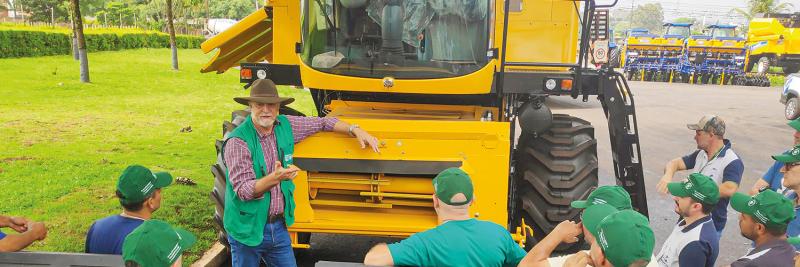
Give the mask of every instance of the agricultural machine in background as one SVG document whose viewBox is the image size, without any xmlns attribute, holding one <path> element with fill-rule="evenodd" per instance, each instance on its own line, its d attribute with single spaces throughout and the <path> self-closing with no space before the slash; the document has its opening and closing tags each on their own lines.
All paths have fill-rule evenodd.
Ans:
<svg viewBox="0 0 800 267">
<path fill-rule="evenodd" d="M 676 82 L 696 84 L 704 84 L 762 86 L 770 86 L 769 79 L 764 75 L 750 75 L 745 72 L 746 57 L 745 40 L 736 35 L 736 25 L 709 25 L 706 30 L 707 35 L 691 35 L 691 24 L 685 23 L 665 23 L 666 32 L 661 38 L 648 34 L 631 35 L 627 42 L 635 44 L 626 49 L 625 62 L 623 70 L 629 80 L 668 82 Z M 649 44 L 642 45 L 642 40 Z"/>
<path fill-rule="evenodd" d="M 747 44 L 748 48 L 747 55 L 746 70 L 750 72 L 757 63 L 756 70 L 759 74 L 766 74 L 771 66 L 783 67 L 783 74 L 797 73 L 800 69 L 800 13 L 794 13 L 792 14 L 767 14 L 761 18 L 755 18 L 750 21 L 747 37 Z"/>
</svg>

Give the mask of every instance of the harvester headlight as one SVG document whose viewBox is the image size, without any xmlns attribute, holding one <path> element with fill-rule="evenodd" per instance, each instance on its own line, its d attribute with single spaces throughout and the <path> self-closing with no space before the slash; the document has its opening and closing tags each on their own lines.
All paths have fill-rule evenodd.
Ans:
<svg viewBox="0 0 800 267">
<path fill-rule="evenodd" d="M 546 79 L 545 88 L 548 90 L 553 90 L 555 89 L 557 84 L 555 79 L 549 79 L 547 81 Z"/>
<path fill-rule="evenodd" d="M 266 79 L 267 75 L 266 71 L 262 69 L 258 69 L 260 70 L 257 70 L 256 75 L 259 79 Z"/>
</svg>

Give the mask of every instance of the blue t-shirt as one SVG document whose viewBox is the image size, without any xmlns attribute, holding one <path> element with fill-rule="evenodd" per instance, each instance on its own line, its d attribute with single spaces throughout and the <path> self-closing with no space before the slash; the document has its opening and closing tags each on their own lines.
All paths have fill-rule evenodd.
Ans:
<svg viewBox="0 0 800 267">
<path fill-rule="evenodd" d="M 0 232 L 0 239 L 3 239 L 6 235 L 1 231 Z"/>
<path fill-rule="evenodd" d="M 657 262 L 659 266 L 701 267 L 708 266 L 714 266 L 716 260 L 719 253 L 719 238 L 717 234 L 716 226 L 713 223 L 711 216 L 707 216 L 687 225 L 684 220 L 679 221 L 677 225 L 662 246 L 661 250 L 656 257 Z"/>
<path fill-rule="evenodd" d="M 783 173 L 781 173 L 781 169 L 785 164 L 776 160 L 775 162 L 767 171 L 762 178 L 766 182 L 767 182 L 772 190 L 781 194 L 785 189 L 782 184 L 783 177 Z M 782 153 L 785 154 L 789 152 L 787 151 Z"/>
<path fill-rule="evenodd" d="M 795 219 L 788 224 L 786 233 L 788 237 L 800 237 L 800 206 L 795 206 Z M 785 196 L 793 201 L 798 197 L 797 193 L 787 189 Z M 794 245 L 795 249 L 796 250 L 800 251 L 800 245 Z"/>
<path fill-rule="evenodd" d="M 95 221 L 90 228 L 87 234 L 85 246 L 85 253 L 104 254 L 111 254 L 122 255 L 122 249 L 124 240 L 127 236 L 131 232 L 144 222 L 143 220 L 125 217 L 119 215 L 115 215 Z"/>
</svg>

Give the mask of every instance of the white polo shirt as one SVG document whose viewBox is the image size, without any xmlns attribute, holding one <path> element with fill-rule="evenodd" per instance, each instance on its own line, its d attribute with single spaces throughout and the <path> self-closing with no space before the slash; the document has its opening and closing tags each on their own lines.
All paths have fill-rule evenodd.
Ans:
<svg viewBox="0 0 800 267">
<path fill-rule="evenodd" d="M 693 173 L 699 173 L 708 176 L 719 184 L 730 181 L 739 184 L 743 175 L 744 167 L 743 163 L 736 153 L 732 150 L 730 140 L 723 140 L 724 145 L 722 149 L 710 159 L 705 151 L 699 149 L 690 154 L 683 157 L 683 161 L 687 168 L 692 170 Z M 727 219 L 727 210 L 729 198 L 720 198 L 712 214 L 713 221 L 715 226 L 718 231 L 724 229 Z"/>
</svg>

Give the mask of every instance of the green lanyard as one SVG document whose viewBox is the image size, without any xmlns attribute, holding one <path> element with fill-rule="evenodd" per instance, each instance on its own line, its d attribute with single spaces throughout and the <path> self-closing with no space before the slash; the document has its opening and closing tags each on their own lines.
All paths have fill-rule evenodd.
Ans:
<svg viewBox="0 0 800 267">
<path fill-rule="evenodd" d="M 725 147 L 723 144 L 723 147 L 718 150 L 704 165 L 700 170 L 699 173 L 702 173 L 705 168 L 709 165 L 710 165 L 711 161 L 713 161 L 720 153 Z"/>
</svg>

